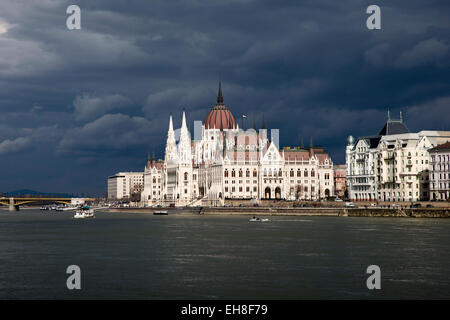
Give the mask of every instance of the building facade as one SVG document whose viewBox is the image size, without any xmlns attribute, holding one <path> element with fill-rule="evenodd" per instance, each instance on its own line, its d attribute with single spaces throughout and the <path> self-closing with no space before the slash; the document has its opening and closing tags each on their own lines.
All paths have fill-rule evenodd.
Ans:
<svg viewBox="0 0 450 320">
<path fill-rule="evenodd" d="M 139 195 L 144 189 L 144 174 L 141 172 L 120 172 L 108 177 L 107 185 L 108 191 L 108 199 L 113 200 L 121 200 L 130 199 L 133 194 Z"/>
<path fill-rule="evenodd" d="M 334 184 L 335 194 L 338 198 L 343 199 L 347 199 L 348 197 L 347 182 L 347 167 L 345 164 L 341 165 L 334 165 Z"/>
<path fill-rule="evenodd" d="M 411 133 L 403 122 L 401 114 L 399 119 L 391 119 L 388 113 L 388 119 L 385 125 L 378 135 L 358 138 L 355 143 L 351 135 L 348 139 L 346 153 L 347 175 L 347 181 L 350 199 L 354 201 L 413 201 L 428 200 L 430 196 L 430 157 L 429 150 L 450 138 L 450 131 L 432 131 L 426 130 L 415 133 Z"/>
<path fill-rule="evenodd" d="M 399 119 L 392 119 L 388 111 L 388 118 L 385 124 L 378 134 L 369 136 L 360 137 L 356 140 L 351 136 L 348 137 L 346 150 L 347 182 L 349 199 L 353 201 L 374 201 L 378 199 L 377 167 L 378 163 L 378 147 L 382 137 L 394 134 L 409 133 L 409 130 L 403 122 L 401 112 Z"/>
<path fill-rule="evenodd" d="M 435 147 L 429 150 L 430 156 L 430 200 L 439 200 L 450 201 L 450 142 L 446 142 Z"/>
<path fill-rule="evenodd" d="M 258 199 L 317 200 L 334 195 L 334 186 L 333 163 L 327 152 L 321 147 L 314 147 L 311 140 L 310 147 L 287 147 L 280 149 L 276 130 L 271 130 L 270 138 L 263 118 L 260 130 L 255 127 L 246 131 L 241 130 L 229 108 L 224 103 L 220 83 L 217 101 L 201 125 L 196 127 L 199 132 L 195 132 L 193 141 L 187 126 L 186 115 L 184 110 L 178 143 L 175 138 L 172 115 L 169 116 L 169 122 L 164 161 L 158 162 L 147 161 L 144 176 L 144 188 L 141 199 L 143 206 L 172 203 L 178 206 L 191 205 L 222 205 L 226 199 Z"/>
</svg>

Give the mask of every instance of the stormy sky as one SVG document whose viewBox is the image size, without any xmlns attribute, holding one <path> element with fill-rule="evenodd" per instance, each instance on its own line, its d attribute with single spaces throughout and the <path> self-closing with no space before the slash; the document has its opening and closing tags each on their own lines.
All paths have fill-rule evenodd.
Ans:
<svg viewBox="0 0 450 320">
<path fill-rule="evenodd" d="M 68 192 L 101 195 L 105 193 L 107 176 L 119 171 L 142 171 L 149 151 L 162 158 L 170 111 L 174 114 L 175 126 L 181 126 L 181 109 L 185 108 L 192 129 L 194 120 L 203 120 L 215 102 L 218 84 L 221 78 L 225 103 L 237 119 L 244 113 L 248 115 L 247 125 L 252 126 L 254 117 L 260 127 L 262 112 L 269 128 L 279 128 L 281 146 L 298 145 L 302 136 L 307 145 L 312 135 L 314 145 L 323 145 L 330 153 L 335 163 L 344 163 L 346 137 L 350 134 L 357 136 L 377 133 L 385 122 L 387 110 L 395 117 L 401 110 L 410 131 L 450 129 L 450 4 L 448 0 L 371 1 L 349 0 L 268 1 L 262 0 L 194 0 L 176 1 L 162 0 L 12 1 L 0 0 L 0 193 L 25 188 L 49 192 Z M 71 3 L 81 7 L 81 30 L 68 30 L 66 9 Z M 368 30 L 366 9 L 371 3 L 381 7 L 381 30 Z"/>
</svg>

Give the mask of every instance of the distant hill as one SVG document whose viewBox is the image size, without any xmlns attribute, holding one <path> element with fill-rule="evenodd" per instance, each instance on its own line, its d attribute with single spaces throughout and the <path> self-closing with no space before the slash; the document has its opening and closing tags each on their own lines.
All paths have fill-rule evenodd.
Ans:
<svg viewBox="0 0 450 320">
<path fill-rule="evenodd" d="M 22 190 L 17 190 L 10 192 L 8 192 L 4 193 L 0 192 L 0 195 L 8 197 L 27 196 L 40 196 L 51 197 L 49 196 L 55 197 L 70 198 L 77 197 L 77 196 L 73 194 L 63 193 L 56 193 L 42 192 L 33 190 L 25 189 L 20 189 Z"/>
</svg>

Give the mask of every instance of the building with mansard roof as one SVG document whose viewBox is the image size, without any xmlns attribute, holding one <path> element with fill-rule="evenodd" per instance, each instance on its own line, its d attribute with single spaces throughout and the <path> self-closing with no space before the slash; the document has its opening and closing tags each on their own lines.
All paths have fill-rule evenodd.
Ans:
<svg viewBox="0 0 450 320">
<path fill-rule="evenodd" d="M 450 131 L 439 131 L 425 130 L 415 133 L 411 133 L 404 123 L 400 112 L 400 119 L 392 119 L 388 112 L 388 120 L 378 135 L 357 138 L 356 142 L 351 135 L 347 140 L 346 156 L 347 172 L 347 181 L 350 199 L 356 201 L 417 201 L 430 199 L 430 150 L 450 139 Z"/>
<path fill-rule="evenodd" d="M 297 147 L 287 147 L 280 149 L 277 130 L 271 130 L 270 138 L 263 116 L 262 127 L 242 131 L 231 111 L 224 103 L 221 84 L 219 84 L 217 100 L 201 125 L 194 125 L 195 129 L 193 141 L 187 126 L 186 114 L 183 110 L 181 127 L 178 142 L 175 136 L 172 115 L 169 116 L 169 122 L 164 161 L 148 160 L 144 173 L 144 188 L 141 198 L 142 205 L 146 206 L 174 204 L 178 206 L 193 205 L 223 205 L 226 199 L 256 199 L 318 200 L 334 195 L 333 162 L 325 149 L 321 147 L 313 147 L 311 138 L 310 147 L 306 148 L 302 145 Z"/>
</svg>

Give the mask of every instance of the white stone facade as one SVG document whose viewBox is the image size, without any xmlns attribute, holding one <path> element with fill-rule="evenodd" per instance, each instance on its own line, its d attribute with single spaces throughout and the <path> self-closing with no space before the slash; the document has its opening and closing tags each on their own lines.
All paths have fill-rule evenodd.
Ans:
<svg viewBox="0 0 450 320">
<path fill-rule="evenodd" d="M 346 156 L 347 172 L 347 181 L 349 192 L 349 198 L 353 201 L 418 201 L 430 199 L 430 157 L 429 150 L 444 142 L 450 138 L 450 131 L 421 131 L 417 133 L 410 133 L 403 123 L 401 116 L 399 120 L 392 120 L 388 114 L 388 121 L 379 135 L 359 138 L 355 144 L 354 139 L 350 136 L 347 142 Z"/>
<path fill-rule="evenodd" d="M 277 139 L 277 131 L 271 132 L 271 140 L 268 139 L 268 133 L 263 119 L 262 129 L 258 130 L 251 129 L 246 131 L 240 130 L 228 108 L 223 105 L 223 99 L 219 88 L 218 103 L 207 116 L 205 123 L 201 123 L 201 133 L 197 139 L 192 141 L 190 133 L 187 128 L 185 111 L 183 115 L 178 144 L 175 138 L 172 116 L 170 115 L 164 161 L 148 161 L 144 174 L 145 178 L 144 190 L 141 197 L 142 205 L 147 206 L 173 204 L 177 206 L 192 205 L 223 205 L 226 199 L 256 199 L 317 200 L 334 195 L 333 162 L 324 148 L 311 146 L 307 148 L 300 147 L 280 149 Z"/>
<path fill-rule="evenodd" d="M 144 176 L 143 172 L 120 172 L 108 177 L 107 185 L 108 189 L 108 199 L 112 200 L 117 199 L 115 200 L 129 199 L 132 194 L 139 194 L 143 191 L 144 187 Z"/>
</svg>

